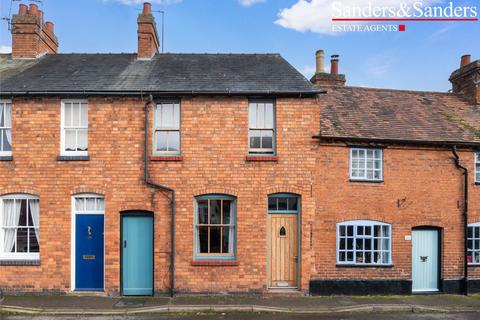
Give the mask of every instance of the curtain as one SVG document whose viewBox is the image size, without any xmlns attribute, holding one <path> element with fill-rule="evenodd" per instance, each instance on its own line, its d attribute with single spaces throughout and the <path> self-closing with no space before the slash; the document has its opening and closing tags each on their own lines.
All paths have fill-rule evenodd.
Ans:
<svg viewBox="0 0 480 320">
<path fill-rule="evenodd" d="M 200 252 L 200 231 L 198 225 L 198 224 L 200 220 L 200 212 L 198 202 L 195 202 L 195 209 L 196 213 L 195 222 L 196 242 L 195 240 L 196 246 L 196 254 L 199 254 Z"/>
<path fill-rule="evenodd" d="M 14 247 L 15 242 L 16 228 L 10 228 L 13 227 L 17 227 L 19 222 L 20 217 L 21 205 L 18 200 L 15 206 L 15 200 L 11 199 L 3 199 L 4 211 L 4 226 L 9 228 L 5 228 L 4 243 L 4 252 L 11 252 Z"/>
<path fill-rule="evenodd" d="M 38 244 L 40 243 L 39 236 L 39 201 L 37 200 L 30 200 L 28 201 L 29 203 L 30 212 L 33 222 L 34 227 L 35 225 L 35 231 L 36 239 Z"/>
<path fill-rule="evenodd" d="M 11 128 L 11 105 L 7 104 L 5 109 L 4 110 L 4 115 L 5 127 Z M 10 147 L 12 142 L 11 129 L 7 129 L 6 132 L 6 137 L 9 145 Z"/>
<path fill-rule="evenodd" d="M 235 204 L 237 204 L 233 201 L 231 201 L 230 210 L 230 223 L 235 225 L 230 227 L 229 236 L 229 241 L 228 252 L 230 253 L 234 253 L 235 230 L 236 221 L 235 212 Z"/>
</svg>

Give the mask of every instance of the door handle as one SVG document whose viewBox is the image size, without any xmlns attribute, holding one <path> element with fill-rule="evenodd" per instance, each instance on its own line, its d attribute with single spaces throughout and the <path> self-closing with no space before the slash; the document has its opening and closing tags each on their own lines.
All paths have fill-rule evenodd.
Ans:
<svg viewBox="0 0 480 320">
<path fill-rule="evenodd" d="M 123 243 L 125 249 L 127 246 L 127 240 L 124 240 L 124 245 Z"/>
<path fill-rule="evenodd" d="M 294 258 L 295 262 L 298 262 L 298 256 L 295 256 Z"/>
</svg>

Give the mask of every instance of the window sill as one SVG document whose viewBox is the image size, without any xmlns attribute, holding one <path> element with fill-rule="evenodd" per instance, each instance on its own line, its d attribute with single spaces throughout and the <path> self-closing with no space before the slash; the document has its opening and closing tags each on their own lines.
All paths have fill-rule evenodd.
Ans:
<svg viewBox="0 0 480 320">
<path fill-rule="evenodd" d="M 351 264 L 336 264 L 336 267 L 339 268 L 392 268 L 395 266 L 392 264 L 386 264 L 382 265 L 374 264 Z"/>
<path fill-rule="evenodd" d="M 476 263 L 475 264 L 471 263 L 470 264 L 469 262 L 468 267 L 480 267 L 480 264 Z"/>
<path fill-rule="evenodd" d="M 191 263 L 192 266 L 238 266 L 239 264 L 240 263 L 236 260 L 195 260 L 191 261 Z"/>
<path fill-rule="evenodd" d="M 13 161 L 13 156 L 0 156 L 0 161 Z"/>
<path fill-rule="evenodd" d="M 55 159 L 58 161 L 88 161 L 90 160 L 89 156 L 70 156 L 60 155 Z"/>
<path fill-rule="evenodd" d="M 250 155 L 246 156 L 246 161 L 249 162 L 278 162 L 278 157 L 276 156 L 259 156 Z"/>
<path fill-rule="evenodd" d="M 40 266 L 40 260 L 11 260 L 5 259 L 7 260 L 0 260 L 0 266 Z"/>
<path fill-rule="evenodd" d="M 183 161 L 183 156 L 150 156 L 150 161 L 169 161 L 178 162 Z"/>
<path fill-rule="evenodd" d="M 349 179 L 349 181 L 354 183 L 356 182 L 361 183 L 365 183 L 380 184 L 384 183 L 384 180 L 367 180 L 357 179 L 359 180 L 355 179 Z"/>
</svg>

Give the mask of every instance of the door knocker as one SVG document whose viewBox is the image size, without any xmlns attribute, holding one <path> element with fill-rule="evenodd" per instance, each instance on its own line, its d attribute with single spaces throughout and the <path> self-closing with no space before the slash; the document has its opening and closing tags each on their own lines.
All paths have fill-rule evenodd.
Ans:
<svg viewBox="0 0 480 320">
<path fill-rule="evenodd" d="M 421 261 L 423 262 L 427 262 L 428 258 L 428 256 L 420 256 Z"/>
<path fill-rule="evenodd" d="M 92 239 L 92 228 L 93 227 L 89 226 L 88 225 L 87 230 L 88 239 Z"/>
</svg>

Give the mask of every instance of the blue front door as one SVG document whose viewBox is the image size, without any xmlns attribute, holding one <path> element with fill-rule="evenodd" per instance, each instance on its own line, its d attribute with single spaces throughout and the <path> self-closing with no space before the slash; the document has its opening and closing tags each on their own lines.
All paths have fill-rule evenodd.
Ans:
<svg viewBox="0 0 480 320">
<path fill-rule="evenodd" d="M 104 216 L 99 214 L 77 214 L 75 218 L 76 228 L 75 242 L 76 246 L 75 283 L 75 290 L 82 291 L 104 291 Z"/>
<path fill-rule="evenodd" d="M 122 217 L 122 291 L 123 295 L 153 295 L 153 216 L 140 216 L 130 215 Z"/>
</svg>

